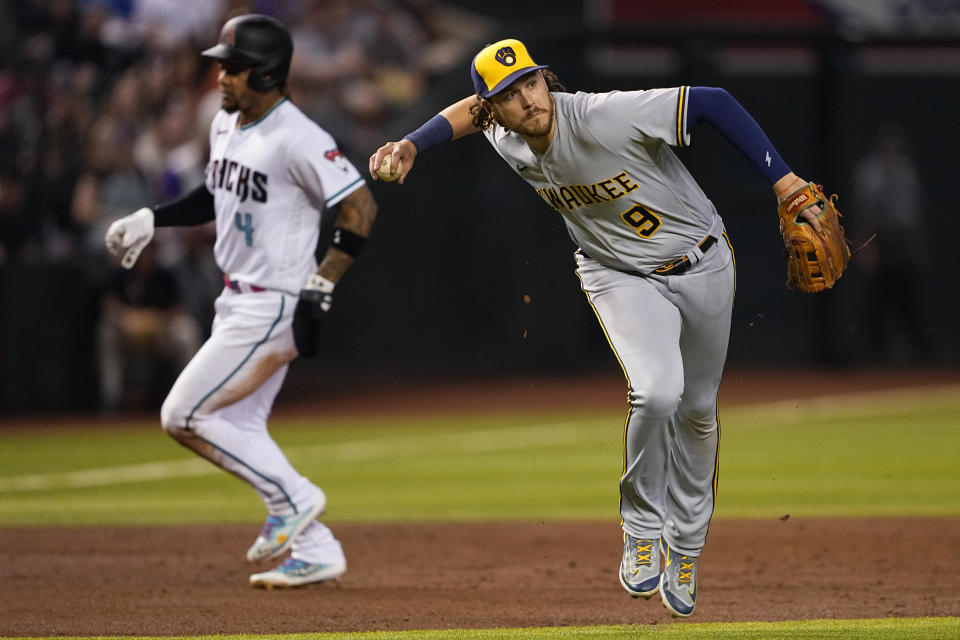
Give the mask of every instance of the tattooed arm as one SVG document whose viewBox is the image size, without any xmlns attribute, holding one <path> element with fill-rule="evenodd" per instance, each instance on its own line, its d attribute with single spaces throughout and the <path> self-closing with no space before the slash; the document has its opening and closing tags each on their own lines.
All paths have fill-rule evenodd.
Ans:
<svg viewBox="0 0 960 640">
<path fill-rule="evenodd" d="M 369 188 L 365 186 L 354 191 L 338 204 L 338 216 L 336 220 L 333 241 L 319 265 L 317 274 L 336 284 L 352 264 L 359 253 L 363 243 L 369 235 L 377 213 L 377 205 Z"/>
</svg>

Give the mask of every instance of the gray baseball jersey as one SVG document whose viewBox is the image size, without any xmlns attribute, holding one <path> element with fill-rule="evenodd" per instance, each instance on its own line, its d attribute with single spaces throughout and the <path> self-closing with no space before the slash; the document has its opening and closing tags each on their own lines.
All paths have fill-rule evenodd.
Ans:
<svg viewBox="0 0 960 640">
<path fill-rule="evenodd" d="M 623 270 L 648 273 L 683 254 L 710 234 L 719 237 L 724 226 L 715 208 L 668 145 L 687 146 L 691 141 L 684 125 L 686 87 L 597 94 L 585 93 L 553 93 L 557 111 L 556 134 L 545 154 L 536 154 L 519 135 L 496 126 L 484 132 L 497 151 L 524 180 L 555 210 L 563 215 L 571 238 L 585 253 L 603 264 Z"/>
<path fill-rule="evenodd" d="M 496 125 L 484 132 L 490 142 L 517 173 L 564 219 L 572 240 L 582 249 L 577 255 L 577 275 L 628 381 L 630 410 L 624 437 L 624 466 L 620 484 L 622 528 L 636 538 L 664 540 L 683 555 L 700 556 L 714 505 L 714 486 L 719 435 L 716 398 L 726 355 L 735 284 L 732 253 L 717 211 L 670 147 L 688 145 L 692 141 L 685 122 L 687 87 L 628 92 L 553 94 L 556 105 L 556 134 L 545 153 L 535 153 L 519 135 Z M 685 269 L 667 270 L 665 266 L 685 256 Z"/>
</svg>

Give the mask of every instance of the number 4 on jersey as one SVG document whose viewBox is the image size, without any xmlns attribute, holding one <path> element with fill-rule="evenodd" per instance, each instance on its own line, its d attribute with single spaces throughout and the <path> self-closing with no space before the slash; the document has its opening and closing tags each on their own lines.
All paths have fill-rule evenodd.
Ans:
<svg viewBox="0 0 960 640">
<path fill-rule="evenodd" d="M 252 223 L 252 217 L 250 213 L 242 214 L 236 211 L 235 216 L 235 226 L 237 229 L 245 234 L 245 242 L 248 247 L 252 245 L 252 238 L 254 229 Z"/>
</svg>

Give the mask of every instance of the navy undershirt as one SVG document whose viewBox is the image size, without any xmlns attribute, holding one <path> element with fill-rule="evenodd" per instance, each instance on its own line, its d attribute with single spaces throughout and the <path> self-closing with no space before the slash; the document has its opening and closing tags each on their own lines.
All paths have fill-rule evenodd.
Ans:
<svg viewBox="0 0 960 640">
<path fill-rule="evenodd" d="M 791 171 L 779 154 L 767 136 L 754 119 L 738 101 L 724 89 L 711 87 L 690 87 L 687 108 L 687 132 L 702 122 L 708 122 L 732 145 L 736 148 L 761 172 L 771 185 Z"/>
</svg>

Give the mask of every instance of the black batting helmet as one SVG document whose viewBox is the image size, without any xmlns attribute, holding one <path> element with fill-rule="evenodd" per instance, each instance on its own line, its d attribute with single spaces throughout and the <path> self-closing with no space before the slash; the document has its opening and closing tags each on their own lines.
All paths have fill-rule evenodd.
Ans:
<svg viewBox="0 0 960 640">
<path fill-rule="evenodd" d="M 248 83 L 253 90 L 264 93 L 282 84 L 288 75 L 293 49 L 293 44 L 289 31 L 277 20 L 269 16 L 257 14 L 247 14 L 233 17 L 225 23 L 221 31 L 218 44 L 202 52 L 202 56 L 251 67 Z"/>
</svg>

